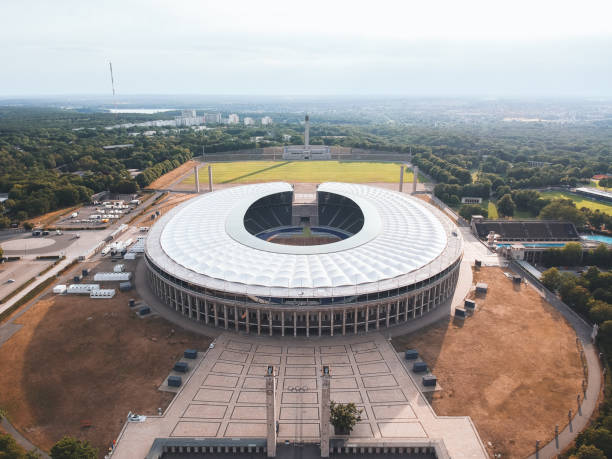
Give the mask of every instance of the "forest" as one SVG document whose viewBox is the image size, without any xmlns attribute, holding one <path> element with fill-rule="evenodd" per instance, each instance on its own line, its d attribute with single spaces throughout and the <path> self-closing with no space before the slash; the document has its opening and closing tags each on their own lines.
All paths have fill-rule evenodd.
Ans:
<svg viewBox="0 0 612 459">
<path fill-rule="evenodd" d="M 295 122 L 280 122 L 270 126 L 214 125 L 199 130 L 185 129 L 158 129 L 155 135 L 143 135 L 145 127 L 109 128 L 122 123 L 132 123 L 162 118 L 171 119 L 175 112 L 153 115 L 115 114 L 85 110 L 25 107 L 0 107 L 0 193 L 7 193 L 9 198 L 0 205 L 0 228 L 55 210 L 87 201 L 92 194 L 104 190 L 122 193 L 131 193 L 145 187 L 158 177 L 204 151 L 211 153 L 266 146 L 283 145 L 283 135 L 290 135 L 292 144 L 303 143 L 302 126 Z M 434 193 L 452 207 L 458 207 L 462 196 L 476 196 L 496 200 L 500 215 L 509 217 L 523 209 L 535 217 L 553 202 L 527 190 L 551 186 L 572 186 L 588 182 L 594 174 L 612 174 L 612 130 L 605 124 L 562 125 L 537 123 L 448 123 L 440 127 L 425 123 L 385 123 L 357 124 L 353 118 L 338 116 L 323 122 L 312 122 L 311 143 L 363 148 L 382 151 L 412 152 L 415 164 L 438 183 Z M 609 225 L 609 217 L 587 214 L 577 208 L 576 221 Z M 555 205 L 548 214 L 573 214 L 569 204 Z M 528 161 L 548 163 L 543 167 L 532 167 Z M 121 144 L 134 144 L 127 148 L 103 148 Z M 479 209 L 467 207 L 462 214 Z"/>
</svg>

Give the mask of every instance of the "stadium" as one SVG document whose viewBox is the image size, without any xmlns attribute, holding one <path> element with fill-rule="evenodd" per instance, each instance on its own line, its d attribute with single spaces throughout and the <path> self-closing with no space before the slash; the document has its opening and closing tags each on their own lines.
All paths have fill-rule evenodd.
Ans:
<svg viewBox="0 0 612 459">
<path fill-rule="evenodd" d="M 148 281 L 153 291 L 167 306 L 200 323 L 224 329 L 264 335 L 299 336 L 343 335 L 378 330 L 417 319 L 451 298 L 457 282 L 464 241 L 453 222 L 436 208 L 410 195 L 372 186 L 344 183 L 322 183 L 311 193 L 297 194 L 289 183 L 275 182 L 232 187 L 199 196 L 171 210 L 152 227 L 146 242 L 145 253 Z"/>
</svg>

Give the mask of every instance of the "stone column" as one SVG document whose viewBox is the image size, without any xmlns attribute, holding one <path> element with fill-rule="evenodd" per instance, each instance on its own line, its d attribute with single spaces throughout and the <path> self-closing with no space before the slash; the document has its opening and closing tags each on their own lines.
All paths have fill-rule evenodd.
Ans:
<svg viewBox="0 0 612 459">
<path fill-rule="evenodd" d="M 267 405 L 266 409 L 267 413 L 267 457 L 276 457 L 276 429 L 275 390 L 274 366 L 268 366 L 265 378 L 266 384 L 266 397 Z"/>
<path fill-rule="evenodd" d="M 214 323 L 215 327 L 218 327 L 218 304 L 216 303 L 213 305 L 214 309 Z"/>
<path fill-rule="evenodd" d="M 405 166 L 403 165 L 402 164 L 400 171 L 399 191 L 400 192 L 402 192 L 403 191 L 404 175 Z"/>
<path fill-rule="evenodd" d="M 235 331 L 239 331 L 239 315 L 237 306 L 234 306 L 234 325 Z"/>
<path fill-rule="evenodd" d="M 273 319 L 272 310 L 270 310 L 268 311 L 269 327 L 269 336 L 273 336 Z"/>
<path fill-rule="evenodd" d="M 208 167 L 209 186 L 209 192 L 212 192 L 213 190 L 213 180 L 212 167 L 210 164 Z"/>
<path fill-rule="evenodd" d="M 330 441 L 330 375 L 330 371 L 328 366 L 324 366 L 322 376 L 321 407 L 320 420 L 320 437 L 321 457 L 329 457 Z"/>
<path fill-rule="evenodd" d="M 208 303 L 206 299 L 204 301 L 204 307 L 205 323 L 208 324 L 209 324 L 209 317 L 208 310 L 209 312 Z"/>
<path fill-rule="evenodd" d="M 281 324 L 282 322 L 281 329 L 281 335 L 284 336 L 285 336 L 285 318 L 284 311 L 282 311 L 281 314 Z"/>
<path fill-rule="evenodd" d="M 320 310 L 318 313 L 318 335 L 321 336 L 322 332 L 322 313 Z"/>
<path fill-rule="evenodd" d="M 346 333 L 346 311 L 347 310 L 343 309 L 342 332 L 343 337 Z"/>
<path fill-rule="evenodd" d="M 306 336 L 309 337 L 309 312 L 307 312 L 306 315 Z"/>
<path fill-rule="evenodd" d="M 260 311 L 259 307 L 256 311 L 257 327 L 257 335 L 259 336 L 261 333 L 261 320 Z"/>
<path fill-rule="evenodd" d="M 331 318 L 330 325 L 330 333 L 332 337 L 334 333 L 334 314 L 333 309 L 331 309 L 330 320 Z"/>
<path fill-rule="evenodd" d="M 377 305 L 376 310 L 376 329 L 378 330 L 380 327 L 380 320 L 379 322 L 380 316 L 380 305 Z"/>
<path fill-rule="evenodd" d="M 227 305 L 224 304 L 224 327 L 227 331 L 229 325 L 228 324 L 228 310 Z"/>
<path fill-rule="evenodd" d="M 247 307 L 245 310 L 245 322 L 246 332 L 247 334 L 250 333 L 250 323 L 249 310 Z"/>
<path fill-rule="evenodd" d="M 389 328 L 390 322 L 390 317 L 391 307 L 390 303 L 387 303 L 386 306 L 386 327 Z"/>
<path fill-rule="evenodd" d="M 199 178 L 198 167 L 196 166 L 194 166 L 195 187 L 195 192 L 199 194 L 200 193 Z"/>
<path fill-rule="evenodd" d="M 365 311 L 365 329 L 366 333 L 368 332 L 369 328 L 369 306 L 366 306 Z"/>
<path fill-rule="evenodd" d="M 358 309 L 356 306 L 354 309 L 354 334 L 357 334 L 358 328 Z"/>
<path fill-rule="evenodd" d="M 293 325 L 294 337 L 298 336 L 297 335 L 297 314 L 295 311 L 293 314 Z"/>
</svg>

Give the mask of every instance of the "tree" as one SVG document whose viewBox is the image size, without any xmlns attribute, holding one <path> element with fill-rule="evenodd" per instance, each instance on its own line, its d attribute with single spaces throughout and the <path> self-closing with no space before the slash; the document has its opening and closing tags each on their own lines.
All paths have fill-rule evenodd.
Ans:
<svg viewBox="0 0 612 459">
<path fill-rule="evenodd" d="M 593 445 L 604 453 L 605 457 L 612 457 L 612 433 L 604 428 L 601 427 L 596 429 L 589 429 L 585 430 L 579 438 L 581 445 Z"/>
<path fill-rule="evenodd" d="M 551 291 L 556 292 L 561 286 L 562 280 L 562 276 L 557 268 L 553 267 L 543 272 L 540 279 L 543 285 Z"/>
<path fill-rule="evenodd" d="M 583 227 L 586 222 L 586 217 L 575 205 L 571 200 L 563 199 L 558 199 L 553 201 L 542 209 L 539 214 L 539 219 L 550 220 L 555 220 L 568 221 L 573 223 L 578 227 Z"/>
<path fill-rule="evenodd" d="M 10 220 L 8 217 L 4 216 L 0 216 L 0 229 L 8 228 L 10 225 Z"/>
<path fill-rule="evenodd" d="M 574 457 L 577 459 L 606 459 L 606 457 L 602 450 L 592 445 L 583 445 L 578 449 L 577 453 Z"/>
<path fill-rule="evenodd" d="M 516 206 L 510 194 L 504 194 L 500 200 L 498 200 L 497 205 L 498 213 L 503 216 L 513 216 Z"/>
<path fill-rule="evenodd" d="M 590 299 L 590 292 L 585 288 L 579 285 L 577 285 L 567 291 L 564 296 L 562 293 L 562 300 L 569 306 L 573 309 L 580 313 L 584 314 L 588 313 L 588 303 Z"/>
<path fill-rule="evenodd" d="M 354 403 L 342 404 L 337 404 L 332 401 L 330 408 L 330 421 L 336 430 L 338 432 L 342 434 L 350 434 L 357 422 L 361 421 L 361 414 L 362 410 L 359 410 Z"/>
<path fill-rule="evenodd" d="M 90 445 L 88 441 L 85 440 L 81 441 L 72 437 L 65 436 L 51 447 L 50 455 L 52 459 L 97 459 L 98 450 Z"/>
<path fill-rule="evenodd" d="M 467 204 L 461 206 L 459 210 L 459 214 L 464 218 L 469 221 L 473 215 L 481 215 L 488 218 L 488 209 L 486 209 L 477 204 Z"/>
<path fill-rule="evenodd" d="M 7 434 L 0 434 L 0 458 L 7 459 L 35 459 L 40 458 L 39 454 L 33 451 L 27 452 L 18 444 L 13 437 Z"/>
<path fill-rule="evenodd" d="M 612 305 L 602 301 L 594 300 L 589 303 L 589 315 L 591 319 L 595 322 L 599 324 L 607 321 L 612 320 Z"/>
</svg>

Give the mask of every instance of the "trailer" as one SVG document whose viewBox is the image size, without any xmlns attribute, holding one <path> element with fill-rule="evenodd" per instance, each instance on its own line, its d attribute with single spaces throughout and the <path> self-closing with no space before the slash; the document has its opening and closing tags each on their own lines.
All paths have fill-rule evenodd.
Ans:
<svg viewBox="0 0 612 459">
<path fill-rule="evenodd" d="M 101 289 L 99 284 L 72 284 L 68 286 L 66 293 L 71 294 L 90 294 L 92 291 Z"/>
<path fill-rule="evenodd" d="M 112 272 L 99 272 L 94 275 L 94 281 L 99 282 L 123 282 L 131 280 L 132 274 L 131 272 L 118 272 L 120 273 Z"/>
<path fill-rule="evenodd" d="M 90 298 L 103 299 L 109 299 L 114 297 L 116 292 L 115 289 L 97 289 L 90 292 Z"/>
<path fill-rule="evenodd" d="M 65 294 L 67 290 L 67 289 L 66 285 L 60 284 L 61 285 L 56 285 L 53 289 L 53 293 L 58 294 Z"/>
</svg>

